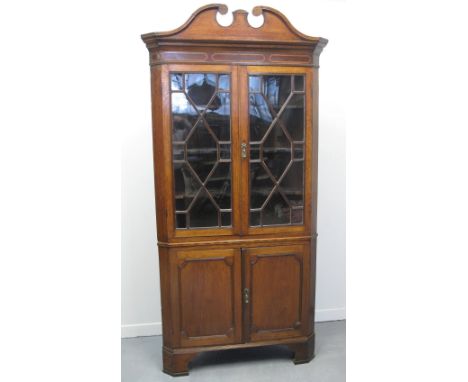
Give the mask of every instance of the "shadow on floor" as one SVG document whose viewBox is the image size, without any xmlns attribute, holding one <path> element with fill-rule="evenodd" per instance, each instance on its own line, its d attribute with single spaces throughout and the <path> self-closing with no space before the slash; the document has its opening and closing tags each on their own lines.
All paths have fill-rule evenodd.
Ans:
<svg viewBox="0 0 468 382">
<path fill-rule="evenodd" d="M 236 363 L 241 363 L 256 362 L 264 360 L 285 359 L 292 359 L 294 353 L 285 346 L 267 346 L 265 347 L 261 347 L 238 349 L 225 350 L 213 352 L 206 352 L 198 354 L 192 361 L 190 365 L 192 367 L 198 367 L 223 364 L 227 363 L 231 364 Z"/>
</svg>

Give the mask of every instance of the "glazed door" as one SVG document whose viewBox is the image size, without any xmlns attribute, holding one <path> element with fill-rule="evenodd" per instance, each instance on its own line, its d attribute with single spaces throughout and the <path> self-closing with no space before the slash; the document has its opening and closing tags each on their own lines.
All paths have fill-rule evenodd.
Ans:
<svg viewBox="0 0 468 382">
<path fill-rule="evenodd" d="M 244 298 L 244 333 L 246 341 L 259 341 L 286 338 L 307 335 L 309 330 L 308 321 L 307 302 L 310 296 L 309 292 L 310 288 L 310 255 L 307 245 L 292 245 L 288 246 L 283 246 L 243 249 L 245 274 L 243 294 Z"/>
<path fill-rule="evenodd" d="M 232 66 L 218 65 L 168 65 L 163 68 L 162 79 L 163 107 L 171 113 L 166 113 L 164 126 L 167 137 L 167 152 L 171 153 L 171 168 L 168 174 L 168 210 L 173 212 L 167 217 L 168 227 L 175 237 L 180 237 L 232 235 L 240 231 L 238 190 L 239 172 L 238 121 L 237 68 Z"/>
<path fill-rule="evenodd" d="M 243 224 L 242 233 L 247 234 L 283 233 L 310 233 L 311 208 L 310 204 L 311 194 L 311 170 L 310 163 L 312 132 L 311 114 L 312 94 L 312 71 L 308 68 L 251 66 L 240 69 L 241 109 L 241 118 L 242 176 L 245 181 L 242 186 L 242 206 Z"/>
<path fill-rule="evenodd" d="M 172 313 L 174 323 L 176 342 L 182 347 L 231 344 L 240 342 L 241 338 L 241 265 L 239 249 L 202 250 L 187 250 L 179 249 L 171 257 L 172 277 L 171 293 L 175 302 Z"/>
</svg>

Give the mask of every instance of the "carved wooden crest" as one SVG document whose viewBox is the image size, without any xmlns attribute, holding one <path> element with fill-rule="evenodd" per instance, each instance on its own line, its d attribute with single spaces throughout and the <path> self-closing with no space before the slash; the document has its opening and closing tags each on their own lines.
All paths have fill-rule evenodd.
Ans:
<svg viewBox="0 0 468 382">
<path fill-rule="evenodd" d="M 257 6 L 253 8 L 252 13 L 255 16 L 263 16 L 264 22 L 261 26 L 257 28 L 250 25 L 247 18 L 248 12 L 244 10 L 237 10 L 233 12 L 233 20 L 231 25 L 225 27 L 219 24 L 216 18 L 218 12 L 223 15 L 228 12 L 227 6 L 223 4 L 211 4 L 200 8 L 192 14 L 190 18 L 180 27 L 174 30 L 167 32 L 155 32 L 142 35 L 142 39 L 149 45 L 159 41 L 186 41 L 190 40 L 195 41 L 209 41 L 214 42 L 218 41 L 245 42 L 268 42 L 278 44 L 296 44 L 315 45 L 319 44 L 323 47 L 328 41 L 323 38 L 307 36 L 295 29 L 286 17 L 280 12 L 272 8 L 264 6 Z"/>
</svg>

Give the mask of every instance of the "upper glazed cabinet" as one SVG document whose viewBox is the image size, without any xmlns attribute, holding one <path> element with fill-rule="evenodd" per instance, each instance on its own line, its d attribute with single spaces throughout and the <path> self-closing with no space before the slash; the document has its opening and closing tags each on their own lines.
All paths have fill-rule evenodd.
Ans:
<svg viewBox="0 0 468 382">
<path fill-rule="evenodd" d="M 267 233 L 272 229 L 286 231 L 302 230 L 311 209 L 303 203 L 311 193 L 310 177 L 305 167 L 310 151 L 306 145 L 310 131 L 310 106 L 311 93 L 305 82 L 310 81 L 307 70 L 295 68 L 282 68 L 245 66 L 240 68 L 218 66 L 211 68 L 184 67 L 171 65 L 166 77 L 167 84 L 163 87 L 167 92 L 168 108 L 171 112 L 167 129 L 171 137 L 172 169 L 168 182 L 173 185 L 168 194 L 172 202 L 169 213 L 173 218 L 173 232 L 175 236 L 200 235 L 221 235 Z"/>
<path fill-rule="evenodd" d="M 235 11 L 233 23 L 228 27 L 221 27 L 216 20 L 216 12 L 227 13 L 224 5 L 209 5 L 197 11 L 185 25 L 173 32 L 142 35 L 150 51 L 151 64 L 153 68 L 155 92 L 161 92 L 154 120 L 158 130 L 154 136 L 161 138 L 157 155 L 169 160 L 159 186 L 165 206 L 162 221 L 165 240 L 187 237 L 292 233 L 305 233 L 310 231 L 313 212 L 310 200 L 314 193 L 312 160 L 314 155 L 313 146 L 314 100 L 317 83 L 313 68 L 318 68 L 318 57 L 326 39 L 308 37 L 297 32 L 279 12 L 266 7 L 255 7 L 253 14 L 264 17 L 264 24 L 259 28 L 254 28 L 248 24 L 246 11 Z"/>
</svg>

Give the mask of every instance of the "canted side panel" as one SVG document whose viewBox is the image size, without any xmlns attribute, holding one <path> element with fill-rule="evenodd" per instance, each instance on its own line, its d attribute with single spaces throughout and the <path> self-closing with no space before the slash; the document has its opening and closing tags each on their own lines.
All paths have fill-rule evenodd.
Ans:
<svg viewBox="0 0 468 382">
<path fill-rule="evenodd" d="M 314 68 L 311 72 L 311 76 L 308 77 L 307 82 L 308 88 L 312 89 L 312 95 L 310 105 L 312 111 L 310 119 L 311 119 L 311 132 L 307 141 L 307 146 L 310 147 L 311 157 L 306 163 L 306 170 L 311 174 L 311 178 L 309 181 L 311 185 L 311 196 L 306 200 L 310 207 L 311 212 L 309 216 L 311 223 L 311 231 L 314 236 L 317 232 L 317 199 L 318 177 L 318 151 L 319 129 L 318 123 L 319 103 L 318 97 L 319 81 L 319 72 L 318 68 Z"/>
<path fill-rule="evenodd" d="M 173 347 L 173 325 L 171 303 L 170 275 L 169 250 L 163 247 L 158 247 L 159 264 L 160 274 L 160 282 L 161 304 L 162 321 L 163 343 L 165 347 Z"/>
<path fill-rule="evenodd" d="M 156 207 L 157 229 L 158 240 L 163 241 L 167 241 L 168 237 L 166 216 L 168 207 L 166 201 L 167 195 L 169 191 L 167 188 L 168 183 L 167 179 L 168 171 L 166 163 L 163 159 L 169 156 L 165 142 L 168 138 L 163 128 L 164 120 L 163 122 L 164 97 L 162 90 L 162 85 L 161 81 L 163 76 L 161 67 L 153 67 L 151 70 L 151 89 L 152 111 L 152 135 L 153 157 L 154 176 Z"/>
<path fill-rule="evenodd" d="M 306 313 L 308 314 L 306 321 L 307 327 L 307 334 L 311 334 L 315 333 L 315 306 L 316 284 L 316 238 L 313 238 L 308 246 L 308 251 L 310 254 L 308 261 L 309 265 L 309 271 L 306 280 L 308 286 L 307 287 L 308 295 L 306 295 L 306 302 L 310 308 Z"/>
</svg>

